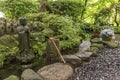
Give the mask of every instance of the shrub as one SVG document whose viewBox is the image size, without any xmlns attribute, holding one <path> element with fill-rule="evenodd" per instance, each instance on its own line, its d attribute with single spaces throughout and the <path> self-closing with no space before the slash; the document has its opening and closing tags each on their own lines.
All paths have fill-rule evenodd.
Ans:
<svg viewBox="0 0 120 80">
<path fill-rule="evenodd" d="M 48 38 L 52 36 L 53 36 L 60 39 L 60 48 L 63 49 L 70 48 L 77 44 L 79 44 L 81 37 L 80 33 L 82 33 L 82 31 L 79 25 L 77 24 L 79 23 L 73 23 L 73 21 L 70 17 L 66 17 L 58 15 L 45 13 L 39 13 L 37 14 L 36 12 L 36 16 L 34 15 L 34 17 L 32 15 L 34 14 L 32 14 L 31 13 L 31 18 L 30 15 L 28 15 L 26 16 L 30 19 L 28 20 L 32 20 L 32 17 L 33 17 L 33 20 L 37 21 L 35 20 L 39 21 L 40 25 L 37 27 L 41 28 L 42 26 L 43 30 L 41 31 L 40 31 L 44 37 L 45 38 L 47 37 Z M 45 40 L 44 43 L 46 42 Z"/>
<path fill-rule="evenodd" d="M 9 18 L 16 19 L 22 16 L 27 13 L 30 13 L 37 12 L 38 8 L 37 9 L 38 5 L 35 3 L 38 3 L 34 1 L 34 4 L 33 1 L 27 0 L 3 0 L 5 1 L 1 0 L 0 3 L 0 9 L 4 12 L 6 17 Z"/>
<path fill-rule="evenodd" d="M 50 13 L 58 14 L 62 15 L 66 15 L 76 17 L 81 14 L 82 10 L 84 7 L 82 3 L 81 4 L 79 0 L 79 2 L 77 1 L 63 0 L 58 0 L 54 1 L 49 1 L 47 5 L 47 11 Z"/>
<path fill-rule="evenodd" d="M 120 27 L 114 27 L 113 29 L 115 33 L 116 34 L 120 34 Z"/>
</svg>

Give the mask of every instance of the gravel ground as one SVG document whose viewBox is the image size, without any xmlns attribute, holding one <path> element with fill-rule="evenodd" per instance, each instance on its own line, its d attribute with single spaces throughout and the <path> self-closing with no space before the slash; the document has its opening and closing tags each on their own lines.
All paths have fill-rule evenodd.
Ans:
<svg viewBox="0 0 120 80">
<path fill-rule="evenodd" d="M 91 57 L 90 60 L 89 64 L 88 64 L 75 68 L 75 72 L 73 76 L 72 80 L 120 80 L 120 45 L 119 48 L 112 49 L 108 48 L 105 48 L 100 51 L 98 57 Z"/>
</svg>

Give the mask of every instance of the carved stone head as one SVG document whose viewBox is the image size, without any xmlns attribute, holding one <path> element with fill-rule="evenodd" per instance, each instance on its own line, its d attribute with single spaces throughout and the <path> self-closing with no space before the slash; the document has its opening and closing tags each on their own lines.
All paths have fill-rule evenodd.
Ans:
<svg viewBox="0 0 120 80">
<path fill-rule="evenodd" d="M 19 20 L 19 24 L 23 26 L 24 26 L 28 23 L 27 22 L 26 18 L 22 17 L 20 17 Z"/>
</svg>

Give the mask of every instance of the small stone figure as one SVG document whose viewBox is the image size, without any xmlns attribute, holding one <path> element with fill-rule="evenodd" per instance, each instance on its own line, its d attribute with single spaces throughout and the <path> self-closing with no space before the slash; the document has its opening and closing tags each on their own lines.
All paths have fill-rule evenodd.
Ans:
<svg viewBox="0 0 120 80">
<path fill-rule="evenodd" d="M 13 33 L 16 34 L 17 32 L 18 22 L 17 21 L 13 21 L 12 23 L 13 29 Z"/>
<path fill-rule="evenodd" d="M 28 26 L 26 26 L 27 23 L 25 18 L 20 18 L 19 22 L 20 24 L 20 25 L 17 29 L 19 37 L 19 46 L 20 52 L 27 53 L 28 53 L 29 49 L 29 32 L 30 30 Z"/>
<path fill-rule="evenodd" d="M 26 25 L 27 23 L 26 19 L 23 17 L 22 16 L 19 20 L 20 25 L 21 26 L 17 27 L 18 36 L 19 44 L 19 49 L 20 59 L 22 59 L 22 61 L 27 62 L 25 61 L 32 59 L 30 58 L 34 58 L 33 57 L 32 53 L 31 55 L 29 51 L 30 47 L 29 38 L 29 34 L 30 30 L 28 26 Z"/>
<path fill-rule="evenodd" d="M 104 40 L 107 39 L 108 40 L 115 39 L 114 33 L 115 32 L 108 27 L 110 26 L 108 26 L 103 30 L 101 31 L 100 36 L 100 40 Z"/>
<path fill-rule="evenodd" d="M 6 34 L 10 34 L 9 35 L 13 33 L 13 26 L 11 20 L 8 20 L 6 23 Z"/>
<path fill-rule="evenodd" d="M 83 40 L 81 44 L 79 46 L 79 52 L 86 52 L 84 51 L 90 50 L 91 42 L 89 41 L 85 41 Z"/>
<path fill-rule="evenodd" d="M 0 18 L 0 36 L 3 36 L 5 33 L 5 25 L 6 27 L 5 23 L 6 25 L 6 20 L 4 18 Z"/>
<path fill-rule="evenodd" d="M 2 24 L 0 24 L 0 36 L 3 36 L 5 33 L 5 26 Z"/>
</svg>

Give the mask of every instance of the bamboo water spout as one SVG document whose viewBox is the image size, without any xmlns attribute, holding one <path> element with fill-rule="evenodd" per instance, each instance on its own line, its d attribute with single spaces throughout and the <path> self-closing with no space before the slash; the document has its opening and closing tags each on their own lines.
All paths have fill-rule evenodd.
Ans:
<svg viewBox="0 0 120 80">
<path fill-rule="evenodd" d="M 52 37 L 50 37 L 50 39 L 52 43 L 57 51 L 60 57 L 64 64 L 65 62 L 66 64 L 66 62 L 63 57 L 61 53 L 56 44 L 54 41 L 54 38 Z"/>
</svg>

